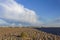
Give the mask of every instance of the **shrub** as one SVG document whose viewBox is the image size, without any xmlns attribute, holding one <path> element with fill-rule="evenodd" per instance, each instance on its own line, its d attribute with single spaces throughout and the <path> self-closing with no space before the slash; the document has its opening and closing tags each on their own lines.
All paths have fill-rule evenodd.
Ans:
<svg viewBox="0 0 60 40">
<path fill-rule="evenodd" d="M 26 38 L 24 37 L 28 37 L 28 34 L 26 32 L 22 32 L 21 35 L 21 37 Z"/>
</svg>

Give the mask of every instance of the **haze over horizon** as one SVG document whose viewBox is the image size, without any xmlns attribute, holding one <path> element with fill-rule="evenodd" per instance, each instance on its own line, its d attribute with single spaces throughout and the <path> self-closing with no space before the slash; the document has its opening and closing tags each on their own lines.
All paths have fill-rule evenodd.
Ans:
<svg viewBox="0 0 60 40">
<path fill-rule="evenodd" d="M 39 26 L 52 27 L 60 27 L 60 0 L 0 0 L 0 27 L 1 25 L 5 25 L 18 26 Z"/>
</svg>

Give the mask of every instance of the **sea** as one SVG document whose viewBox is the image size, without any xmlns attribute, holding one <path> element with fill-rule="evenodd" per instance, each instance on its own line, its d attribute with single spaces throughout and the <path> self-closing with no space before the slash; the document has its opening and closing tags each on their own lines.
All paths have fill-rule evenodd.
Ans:
<svg viewBox="0 0 60 40">
<path fill-rule="evenodd" d="M 35 28 L 38 30 L 42 31 L 53 34 L 55 35 L 59 35 L 60 37 L 60 27 L 55 27 L 53 28 Z"/>
</svg>

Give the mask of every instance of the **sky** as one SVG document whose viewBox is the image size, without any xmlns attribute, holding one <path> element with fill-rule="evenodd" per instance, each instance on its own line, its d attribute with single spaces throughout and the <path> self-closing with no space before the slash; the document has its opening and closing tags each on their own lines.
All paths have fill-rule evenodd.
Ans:
<svg viewBox="0 0 60 40">
<path fill-rule="evenodd" d="M 18 26 L 37 26 L 42 27 L 40 26 L 49 27 L 60 27 L 60 0 L 0 0 L 0 25 L 5 25 Z"/>
</svg>

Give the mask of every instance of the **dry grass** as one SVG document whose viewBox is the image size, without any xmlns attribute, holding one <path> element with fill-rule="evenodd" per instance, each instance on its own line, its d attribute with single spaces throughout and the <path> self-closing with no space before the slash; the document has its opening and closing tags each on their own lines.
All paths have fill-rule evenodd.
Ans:
<svg viewBox="0 0 60 40">
<path fill-rule="evenodd" d="M 0 28 L 0 40 L 60 40 L 60 36 L 58 36 L 44 32 L 31 28 L 14 28 L 4 27 L 6 28 L 2 27 L 4 28 Z"/>
</svg>

